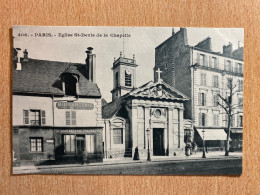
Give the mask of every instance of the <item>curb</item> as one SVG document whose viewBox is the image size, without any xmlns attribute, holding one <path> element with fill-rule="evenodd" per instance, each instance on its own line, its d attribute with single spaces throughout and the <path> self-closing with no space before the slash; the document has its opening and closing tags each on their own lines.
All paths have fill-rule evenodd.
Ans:
<svg viewBox="0 0 260 195">
<path fill-rule="evenodd" d="M 48 166 L 41 167 L 39 166 L 35 166 L 34 169 L 18 167 L 13 167 L 13 171 L 21 171 L 38 170 L 48 169 L 57 168 L 69 168 L 88 167 L 102 166 L 111 165 L 117 165 L 130 164 L 145 163 L 149 163 L 168 162 L 183 162 L 202 161 L 207 161 L 214 160 L 212 161 L 219 160 L 223 160 L 238 159 L 242 159 L 242 156 L 236 156 L 232 157 L 225 157 L 227 158 L 221 157 L 222 158 L 217 157 L 201 158 L 192 158 L 186 157 L 188 158 L 172 159 L 167 159 L 161 160 L 161 159 L 149 161 L 144 160 L 138 161 L 120 162 L 116 162 L 98 163 L 86 164 L 88 165 L 75 164 L 60 166 L 58 165 L 54 167 L 52 165 Z"/>
</svg>

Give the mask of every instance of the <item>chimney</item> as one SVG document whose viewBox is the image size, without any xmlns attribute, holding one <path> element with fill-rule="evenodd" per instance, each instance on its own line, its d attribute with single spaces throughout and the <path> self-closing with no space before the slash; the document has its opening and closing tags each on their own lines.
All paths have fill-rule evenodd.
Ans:
<svg viewBox="0 0 260 195">
<path fill-rule="evenodd" d="M 238 50 L 240 47 L 240 41 L 238 41 Z"/>
<path fill-rule="evenodd" d="M 224 44 L 223 49 L 223 54 L 227 56 L 232 56 L 233 48 L 232 42 L 231 44 L 229 41 L 229 44 L 225 46 Z"/>
<path fill-rule="evenodd" d="M 96 55 L 91 53 L 93 49 L 92 47 L 88 47 L 86 52 L 87 54 L 86 62 L 87 74 L 87 79 L 95 83 L 96 81 Z"/>
<path fill-rule="evenodd" d="M 16 48 L 17 54 L 17 59 L 18 59 L 16 64 L 17 66 L 16 65 L 16 70 L 22 70 L 21 61 L 21 49 L 20 48 Z"/>
<path fill-rule="evenodd" d="M 23 53 L 24 53 L 24 56 L 23 61 L 28 61 L 28 51 L 25 49 Z"/>
<path fill-rule="evenodd" d="M 173 37 L 175 33 L 174 28 L 173 26 L 172 28 L 172 35 Z"/>
</svg>

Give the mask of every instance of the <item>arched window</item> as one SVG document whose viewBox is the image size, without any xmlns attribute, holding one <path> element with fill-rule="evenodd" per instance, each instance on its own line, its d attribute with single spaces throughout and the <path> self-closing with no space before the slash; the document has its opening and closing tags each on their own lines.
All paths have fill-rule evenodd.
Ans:
<svg viewBox="0 0 260 195">
<path fill-rule="evenodd" d="M 129 87 L 133 86 L 132 85 L 131 73 L 127 71 L 125 71 L 125 86 Z"/>
</svg>

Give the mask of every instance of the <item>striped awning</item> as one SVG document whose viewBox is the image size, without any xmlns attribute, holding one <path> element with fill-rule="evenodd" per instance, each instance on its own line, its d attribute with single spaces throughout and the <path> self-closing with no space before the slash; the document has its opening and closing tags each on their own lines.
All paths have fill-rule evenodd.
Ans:
<svg viewBox="0 0 260 195">
<path fill-rule="evenodd" d="M 225 129 L 197 129 L 198 132 L 201 138 L 203 139 L 203 130 L 204 132 L 204 140 L 225 140 L 227 139 L 227 135 L 225 131 L 223 130 Z"/>
</svg>

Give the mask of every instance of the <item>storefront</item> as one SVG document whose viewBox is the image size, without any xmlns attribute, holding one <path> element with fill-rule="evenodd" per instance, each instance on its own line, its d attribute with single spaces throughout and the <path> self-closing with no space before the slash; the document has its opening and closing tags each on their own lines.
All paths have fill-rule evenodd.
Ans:
<svg viewBox="0 0 260 195">
<path fill-rule="evenodd" d="M 80 128 L 74 129 L 76 128 L 70 129 L 55 129 L 55 138 L 56 142 L 55 145 L 55 149 L 56 159 L 62 161 L 68 161 L 66 162 L 73 161 L 81 161 L 82 155 L 83 152 L 86 151 L 88 155 L 88 158 L 90 162 L 101 162 L 103 161 L 103 157 L 102 134 L 102 127 L 96 127 L 94 128 Z"/>
</svg>

